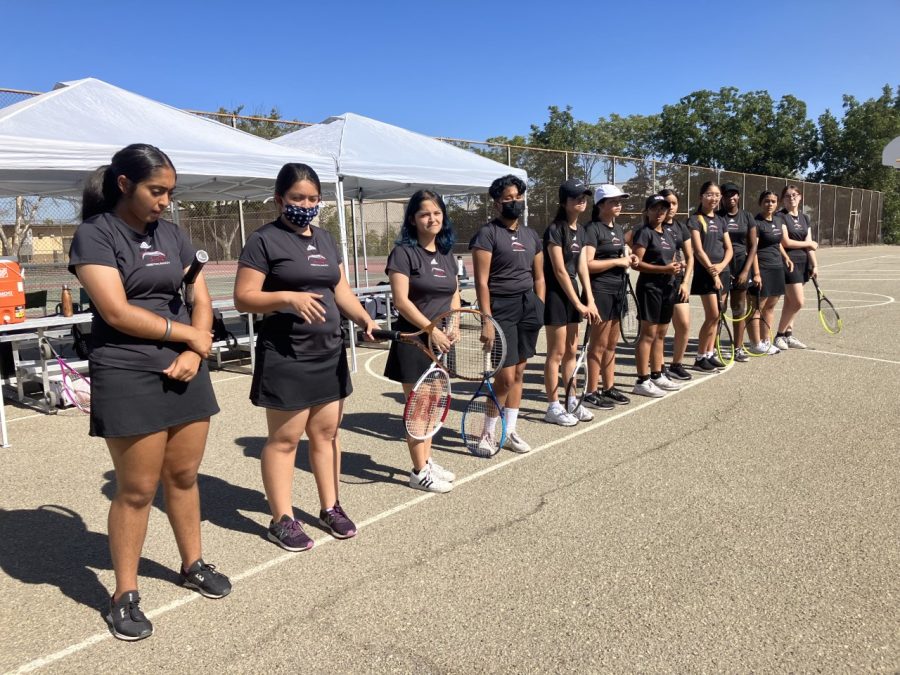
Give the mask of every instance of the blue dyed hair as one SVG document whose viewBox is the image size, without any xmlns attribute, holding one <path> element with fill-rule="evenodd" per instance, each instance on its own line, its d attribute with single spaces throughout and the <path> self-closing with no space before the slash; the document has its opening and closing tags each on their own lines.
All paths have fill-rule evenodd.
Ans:
<svg viewBox="0 0 900 675">
<path fill-rule="evenodd" d="M 442 228 L 436 238 L 436 246 L 439 252 L 446 254 L 450 252 L 455 242 L 455 234 L 443 200 L 440 195 L 428 190 L 421 190 L 412 195 L 406 207 L 403 222 L 396 244 L 407 246 L 414 246 L 418 244 L 415 216 L 424 201 L 431 201 L 438 205 L 443 215 Z"/>
</svg>

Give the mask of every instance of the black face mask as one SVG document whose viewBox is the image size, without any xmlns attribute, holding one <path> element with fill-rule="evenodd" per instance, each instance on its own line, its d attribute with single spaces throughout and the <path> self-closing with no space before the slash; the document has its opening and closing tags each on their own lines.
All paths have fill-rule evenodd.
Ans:
<svg viewBox="0 0 900 675">
<path fill-rule="evenodd" d="M 515 200 L 508 202 L 503 202 L 501 205 L 501 217 L 508 220 L 515 220 L 523 216 L 525 212 L 525 200 Z"/>
</svg>

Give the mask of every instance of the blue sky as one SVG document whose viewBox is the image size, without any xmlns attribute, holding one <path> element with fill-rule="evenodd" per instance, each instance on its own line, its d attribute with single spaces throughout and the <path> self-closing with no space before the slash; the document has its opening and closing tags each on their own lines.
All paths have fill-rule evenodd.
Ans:
<svg viewBox="0 0 900 675">
<path fill-rule="evenodd" d="M 248 113 L 278 108 L 284 117 L 314 122 L 350 110 L 431 135 L 479 140 L 492 136 L 526 134 L 530 124 L 544 122 L 548 105 L 573 105 L 575 117 L 591 121 L 610 114 L 653 113 L 693 91 L 731 85 L 743 91 L 767 89 L 774 98 L 790 93 L 807 102 L 813 119 L 827 107 L 839 112 L 844 92 L 864 99 L 878 95 L 883 84 L 900 85 L 900 0 L 692 2 L 514 2 L 272 2 L 101 2 L 97 0 L 28 0 L 0 4 L 4 28 L 0 56 L 0 87 L 45 91 L 58 81 L 93 76 L 177 107 L 206 110 L 243 105 Z"/>
</svg>

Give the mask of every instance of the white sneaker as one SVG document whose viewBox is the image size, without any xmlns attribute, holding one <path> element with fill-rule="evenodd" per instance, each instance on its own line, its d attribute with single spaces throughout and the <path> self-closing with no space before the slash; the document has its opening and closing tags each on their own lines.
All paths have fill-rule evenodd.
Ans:
<svg viewBox="0 0 900 675">
<path fill-rule="evenodd" d="M 651 379 L 652 383 L 657 387 L 665 391 L 676 391 L 680 389 L 681 385 L 671 380 L 663 373 L 658 379 Z"/>
<path fill-rule="evenodd" d="M 649 378 L 643 382 L 636 382 L 632 390 L 633 394 L 657 398 L 665 396 L 665 392 L 654 384 L 652 380 Z"/>
<path fill-rule="evenodd" d="M 508 433 L 503 447 L 520 454 L 526 453 L 531 451 L 531 446 L 515 432 Z"/>
<path fill-rule="evenodd" d="M 781 351 L 787 350 L 789 347 L 787 340 L 784 336 L 777 336 L 774 341 L 774 346 Z"/>
<path fill-rule="evenodd" d="M 787 346 L 794 349 L 805 349 L 808 347 L 798 339 L 792 335 L 786 337 Z"/>
<path fill-rule="evenodd" d="M 757 356 L 766 355 L 764 354 L 770 353 L 766 342 L 761 342 L 757 344 L 752 344 L 747 347 L 747 351 L 751 354 Z"/>
<path fill-rule="evenodd" d="M 544 416 L 544 421 L 550 423 L 566 427 L 575 426 L 579 419 L 564 409 L 560 403 L 556 402 L 549 406 Z"/>
<path fill-rule="evenodd" d="M 453 484 L 436 476 L 430 464 L 426 464 L 420 472 L 411 471 L 409 477 L 409 486 L 412 488 L 425 491 L 439 493 L 447 493 L 453 489 Z"/>
<path fill-rule="evenodd" d="M 574 411 L 575 412 L 569 413 L 576 417 L 578 421 L 583 422 L 592 421 L 594 418 L 594 414 L 583 404 Z"/>
<path fill-rule="evenodd" d="M 477 456 L 484 457 L 492 457 L 498 453 L 499 448 L 495 439 L 489 435 L 484 435 L 480 440 L 475 453 Z"/>
<path fill-rule="evenodd" d="M 761 348 L 765 349 L 765 353 L 769 355 L 773 355 L 778 354 L 782 351 L 780 349 L 767 340 L 763 343 L 760 344 Z"/>
<path fill-rule="evenodd" d="M 452 482 L 455 481 L 456 475 L 451 471 L 436 463 L 433 458 L 429 458 L 427 462 L 430 466 L 434 476 L 448 482 Z"/>
</svg>

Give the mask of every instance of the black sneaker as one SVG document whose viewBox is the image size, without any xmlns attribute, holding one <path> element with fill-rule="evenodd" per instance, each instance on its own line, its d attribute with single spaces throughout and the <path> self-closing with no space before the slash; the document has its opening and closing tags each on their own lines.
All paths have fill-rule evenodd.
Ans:
<svg viewBox="0 0 900 675">
<path fill-rule="evenodd" d="M 329 530 L 332 536 L 341 539 L 351 538 L 357 534 L 357 529 L 355 525 L 346 514 L 338 502 L 330 509 L 320 511 L 319 518 L 320 523 Z"/>
<path fill-rule="evenodd" d="M 615 405 L 626 405 L 630 403 L 630 399 L 614 387 L 612 387 L 608 390 L 604 390 L 601 395 L 605 399 L 610 401 Z"/>
<path fill-rule="evenodd" d="M 116 638 L 127 641 L 137 641 L 151 636 L 153 632 L 153 626 L 143 613 L 139 607 L 140 597 L 138 591 L 129 591 L 122 594 L 116 603 L 110 598 L 110 609 L 108 614 L 104 617 L 110 627 L 111 632 Z"/>
<path fill-rule="evenodd" d="M 694 365 L 694 369 L 699 371 L 708 373 L 717 372 L 718 369 L 711 363 L 707 357 L 696 358 Z"/>
<path fill-rule="evenodd" d="M 707 361 L 714 367 L 718 369 L 722 369 L 726 368 L 726 364 L 720 360 L 717 354 L 714 353 L 711 357 L 707 357 Z"/>
<path fill-rule="evenodd" d="M 614 403 L 609 399 L 603 396 L 601 391 L 588 393 L 584 398 L 583 403 L 599 409 L 609 410 L 614 408 Z"/>
<path fill-rule="evenodd" d="M 686 381 L 691 380 L 692 376 L 681 363 L 672 363 L 666 370 L 667 375 L 670 379 L 674 379 Z"/>
<path fill-rule="evenodd" d="M 743 347 L 739 347 L 735 350 L 734 357 L 735 361 L 741 363 L 748 362 L 750 358 L 746 352 Z"/>
<path fill-rule="evenodd" d="M 202 559 L 198 559 L 185 571 L 181 571 L 181 582 L 184 587 L 195 590 L 205 597 L 215 599 L 221 598 L 229 594 L 232 589 L 230 581 L 227 577 L 216 570 L 214 565 L 206 564 Z"/>
</svg>

